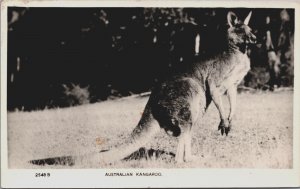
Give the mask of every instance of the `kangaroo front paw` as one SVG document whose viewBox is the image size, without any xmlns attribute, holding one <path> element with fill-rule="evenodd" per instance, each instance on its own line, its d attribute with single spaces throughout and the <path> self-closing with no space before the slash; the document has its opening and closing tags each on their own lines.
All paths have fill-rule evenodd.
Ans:
<svg viewBox="0 0 300 189">
<path fill-rule="evenodd" d="M 228 135 L 228 134 L 231 128 L 229 125 L 228 127 L 226 127 L 225 126 L 224 131 L 226 135 L 227 137 Z M 223 135 L 223 134 L 222 133 L 222 135 Z"/>
<path fill-rule="evenodd" d="M 223 127 L 224 129 L 224 126 L 220 124 L 218 127 L 218 130 L 222 130 Z"/>
<path fill-rule="evenodd" d="M 225 132 L 226 136 L 227 136 L 230 130 L 230 127 L 229 122 L 230 121 L 226 120 L 221 119 L 221 121 L 218 127 L 218 130 L 221 130 L 221 134 L 222 136 Z"/>
<path fill-rule="evenodd" d="M 229 119 L 228 123 L 228 127 L 225 126 L 225 131 L 226 137 L 231 130 L 232 126 L 232 119 Z"/>
</svg>

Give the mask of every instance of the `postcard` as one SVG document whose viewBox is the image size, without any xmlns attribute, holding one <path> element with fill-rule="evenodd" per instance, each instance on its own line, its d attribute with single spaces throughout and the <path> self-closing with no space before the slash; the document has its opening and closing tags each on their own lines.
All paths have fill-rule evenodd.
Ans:
<svg viewBox="0 0 300 189">
<path fill-rule="evenodd" d="M 299 106 L 300 102 L 299 73 L 299 32 L 300 4 L 296 1 L 182 1 L 149 1 L 143 0 L 89 1 L 14 0 L 1 2 L 1 188 L 119 188 L 244 187 L 300 187 L 300 166 L 299 135 L 300 127 Z"/>
</svg>

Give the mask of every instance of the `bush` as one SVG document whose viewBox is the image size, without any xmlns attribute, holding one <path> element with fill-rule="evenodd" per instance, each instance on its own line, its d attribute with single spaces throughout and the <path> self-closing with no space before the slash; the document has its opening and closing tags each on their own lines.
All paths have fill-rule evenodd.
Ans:
<svg viewBox="0 0 300 189">
<path fill-rule="evenodd" d="M 61 85 L 64 87 L 65 100 L 68 102 L 69 106 L 79 105 L 86 104 L 90 103 L 90 98 L 89 87 L 81 87 L 80 85 L 71 83 L 71 86 L 67 86 L 66 84 Z"/>
<path fill-rule="evenodd" d="M 270 79 L 270 75 L 266 68 L 262 67 L 255 67 L 250 70 L 245 78 L 245 86 L 248 87 L 256 89 L 265 89 L 269 88 L 269 87 L 268 83 Z"/>
</svg>

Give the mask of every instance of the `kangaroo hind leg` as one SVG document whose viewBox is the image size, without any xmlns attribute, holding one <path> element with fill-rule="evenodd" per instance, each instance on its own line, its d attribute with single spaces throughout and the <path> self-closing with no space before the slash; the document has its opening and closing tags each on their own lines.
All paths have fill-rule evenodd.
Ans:
<svg viewBox="0 0 300 189">
<path fill-rule="evenodd" d="M 197 160 L 197 157 L 194 155 L 192 155 L 192 131 L 191 133 L 192 127 L 191 127 L 189 128 L 188 128 L 184 136 L 185 137 L 184 140 L 185 149 L 184 160 L 186 162 L 191 162 Z"/>
<path fill-rule="evenodd" d="M 188 162 L 192 161 L 196 159 L 196 157 L 192 155 L 191 146 L 191 142 L 192 138 L 191 134 L 192 124 L 187 124 L 183 130 L 179 138 L 175 160 L 177 163 Z"/>
</svg>

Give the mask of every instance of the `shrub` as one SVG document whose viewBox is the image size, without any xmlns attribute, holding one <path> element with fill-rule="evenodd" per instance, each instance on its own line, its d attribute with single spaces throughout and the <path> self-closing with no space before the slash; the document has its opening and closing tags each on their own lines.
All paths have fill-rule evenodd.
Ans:
<svg viewBox="0 0 300 189">
<path fill-rule="evenodd" d="M 86 104 L 90 103 L 90 97 L 89 86 L 85 87 L 82 87 L 78 84 L 74 84 L 72 82 L 70 86 L 69 86 L 65 84 L 62 85 L 64 89 L 64 92 L 66 100 L 70 106 Z"/>
<path fill-rule="evenodd" d="M 269 87 L 268 83 L 270 79 L 270 75 L 266 68 L 262 67 L 255 67 L 250 70 L 245 78 L 245 85 L 246 87 L 250 87 L 256 89 L 265 89 L 269 88 Z"/>
</svg>

